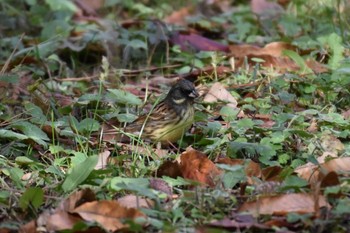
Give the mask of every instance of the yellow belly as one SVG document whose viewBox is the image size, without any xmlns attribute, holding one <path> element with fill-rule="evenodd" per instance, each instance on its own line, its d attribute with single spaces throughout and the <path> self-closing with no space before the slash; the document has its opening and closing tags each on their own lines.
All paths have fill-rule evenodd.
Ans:
<svg viewBox="0 0 350 233">
<path fill-rule="evenodd" d="M 166 144 L 170 142 L 175 142 L 181 138 L 185 132 L 189 129 L 193 122 L 194 116 L 194 112 L 193 107 L 186 112 L 185 112 L 181 122 L 175 125 L 169 125 L 165 127 L 154 130 L 153 135 L 157 135 L 155 141 L 160 142 L 164 144 Z"/>
</svg>

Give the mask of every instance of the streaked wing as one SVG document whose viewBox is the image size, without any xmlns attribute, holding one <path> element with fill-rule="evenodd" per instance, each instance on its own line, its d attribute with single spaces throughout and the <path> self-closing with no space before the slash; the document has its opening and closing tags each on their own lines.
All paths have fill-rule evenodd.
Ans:
<svg viewBox="0 0 350 233">
<path fill-rule="evenodd" d="M 133 122 L 129 124 L 126 128 L 126 132 L 132 133 L 137 135 L 145 124 L 143 133 L 145 133 L 146 138 L 150 132 L 145 131 L 145 128 L 150 129 L 154 129 L 161 126 L 162 124 L 175 118 L 176 116 L 172 109 L 167 106 L 164 102 L 160 102 L 150 113 L 143 115 L 142 115 Z"/>
</svg>

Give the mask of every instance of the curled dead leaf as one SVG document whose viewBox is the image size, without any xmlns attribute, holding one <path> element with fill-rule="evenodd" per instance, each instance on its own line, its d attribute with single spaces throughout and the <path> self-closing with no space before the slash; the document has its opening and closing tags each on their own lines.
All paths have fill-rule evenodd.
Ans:
<svg viewBox="0 0 350 233">
<path fill-rule="evenodd" d="M 207 93 L 204 98 L 204 102 L 211 103 L 218 102 L 216 101 L 221 101 L 228 102 L 228 106 L 233 108 L 237 108 L 237 101 L 226 89 L 221 83 L 217 82 L 215 83 L 214 83 Z"/>
<path fill-rule="evenodd" d="M 89 202 L 83 204 L 79 206 L 69 213 L 78 214 L 84 220 L 93 222 L 97 222 L 106 229 L 113 232 L 128 227 L 128 225 L 124 224 L 123 221 L 125 219 L 134 219 L 140 217 L 146 217 L 143 213 L 138 210 L 134 208 L 129 208 L 125 207 L 116 201 L 106 200 L 97 201 Z"/>
<path fill-rule="evenodd" d="M 348 173 L 350 172 L 350 157 L 342 157 L 340 158 L 336 158 L 325 162 L 319 165 L 320 166 L 310 163 L 308 163 L 302 166 L 296 168 L 295 171 L 300 177 L 306 180 L 310 183 L 312 184 L 323 180 L 323 179 L 328 173 L 332 172 L 336 172 L 337 174 Z"/>
<path fill-rule="evenodd" d="M 204 184 L 214 187 L 220 178 L 222 172 L 220 171 L 212 161 L 208 159 L 206 155 L 199 151 L 195 150 L 191 148 L 187 148 L 187 150 L 181 154 L 180 160 L 181 160 L 180 164 L 180 168 L 182 173 L 182 176 L 186 179 L 197 181 Z"/>
</svg>

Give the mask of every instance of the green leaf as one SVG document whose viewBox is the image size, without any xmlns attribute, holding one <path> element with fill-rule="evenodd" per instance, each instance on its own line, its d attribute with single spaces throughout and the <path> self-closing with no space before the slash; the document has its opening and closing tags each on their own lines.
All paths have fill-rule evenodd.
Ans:
<svg viewBox="0 0 350 233">
<path fill-rule="evenodd" d="M 286 178 L 283 183 L 283 187 L 284 191 L 286 189 L 296 188 L 300 188 L 304 187 L 308 185 L 308 182 L 304 179 L 301 178 L 297 176 L 292 175 L 287 177 Z"/>
<path fill-rule="evenodd" d="M 170 177 L 164 176 L 163 175 L 162 179 L 167 182 L 170 186 L 178 186 L 191 185 L 192 183 L 191 181 L 183 179 L 182 177 L 176 177 L 176 179 Z"/>
<path fill-rule="evenodd" d="M 12 194 L 8 191 L 0 191 L 0 203 L 5 205 L 8 205 L 8 200 L 11 195 Z"/>
<path fill-rule="evenodd" d="M 79 97 L 77 102 L 80 104 L 88 104 L 92 101 L 101 101 L 102 99 L 101 95 L 91 94 L 85 94 Z"/>
<path fill-rule="evenodd" d="M 110 98 L 116 102 L 121 104 L 136 105 L 141 105 L 142 103 L 141 99 L 140 99 L 136 96 L 130 93 L 123 90 L 113 89 L 108 89 L 108 90 L 110 93 L 106 95 L 107 99 L 108 97 Z"/>
<path fill-rule="evenodd" d="M 88 158 L 86 154 L 81 152 L 74 152 L 74 156 L 73 156 L 69 159 L 71 159 L 71 166 L 74 167 L 80 164 Z"/>
<path fill-rule="evenodd" d="M 29 138 L 25 135 L 11 131 L 12 130 L 0 129 L 0 138 L 4 138 L 13 139 L 24 140 Z"/>
<path fill-rule="evenodd" d="M 23 183 L 21 179 L 23 177 L 24 173 L 22 169 L 15 167 L 14 168 L 8 169 L 8 175 L 9 177 L 17 187 L 18 188 L 23 188 Z M 5 173 L 7 171 L 1 171 Z"/>
<path fill-rule="evenodd" d="M 313 72 L 306 64 L 304 60 L 297 52 L 290 50 L 284 50 L 283 53 L 283 55 L 285 55 L 289 57 L 299 66 L 302 73 L 313 73 Z"/>
<path fill-rule="evenodd" d="M 70 174 L 68 174 L 65 180 L 62 185 L 62 189 L 66 192 L 68 192 L 74 189 L 80 184 L 86 180 L 86 179 L 89 175 L 94 169 L 98 161 L 98 155 L 94 155 L 89 157 L 84 161 L 73 168 Z"/>
<path fill-rule="evenodd" d="M 43 114 L 42 109 L 37 106 L 34 104 L 30 102 L 26 102 L 24 106 L 28 114 L 32 116 L 31 121 L 31 122 L 35 122 L 37 124 L 44 124 L 47 120 L 46 116 Z"/>
<path fill-rule="evenodd" d="M 28 209 L 29 206 L 33 207 L 36 211 L 43 203 L 44 198 L 44 193 L 42 189 L 38 187 L 29 187 L 22 195 L 19 201 L 19 203 L 20 207 L 24 210 Z"/>
<path fill-rule="evenodd" d="M 349 123 L 349 121 L 345 120 L 343 116 L 341 114 L 335 113 L 329 113 L 327 114 L 319 114 L 319 116 L 320 120 L 327 121 L 325 122 L 335 123 L 341 125 L 348 125 Z"/>
<path fill-rule="evenodd" d="M 58 1 L 54 0 L 45 0 L 46 2 L 50 7 L 50 9 L 54 10 L 55 11 L 62 10 L 66 11 L 77 12 L 77 7 L 74 3 L 69 0 L 62 0 Z"/>
<path fill-rule="evenodd" d="M 259 160 L 265 164 L 270 165 L 274 164 L 269 160 L 276 154 L 276 151 L 272 149 L 270 145 L 264 145 L 256 143 L 240 142 L 234 141 L 236 142 L 229 142 L 228 145 L 227 153 L 229 157 L 237 157 L 238 154 L 241 153 L 250 157 L 252 157 L 259 156 Z M 274 165 L 278 165 L 275 162 Z"/>
<path fill-rule="evenodd" d="M 77 130 L 82 133 L 89 133 L 94 131 L 98 131 L 100 127 L 100 126 L 99 122 L 93 119 L 89 118 L 86 118 L 84 119 L 76 125 Z"/>
<path fill-rule="evenodd" d="M 154 199 L 158 198 L 158 196 L 154 190 L 149 187 L 149 180 L 144 178 L 132 178 L 116 177 L 112 179 L 110 184 L 111 188 L 117 191 L 126 190 L 132 191 L 136 191 L 139 195 L 143 195 L 148 197 Z"/>
<path fill-rule="evenodd" d="M 342 38 L 338 35 L 335 33 L 334 33 L 329 34 L 329 35 L 318 38 L 318 42 L 319 40 L 323 45 L 325 47 L 329 47 L 331 51 L 331 55 L 329 60 L 328 63 L 329 67 L 333 70 L 334 70 L 340 67 L 341 63 L 341 62 L 344 58 L 344 56 L 343 54 L 345 49 L 342 43 Z"/>
<path fill-rule="evenodd" d="M 64 148 L 62 146 L 56 145 L 50 145 L 49 148 L 50 153 L 55 154 L 57 154 L 64 151 Z"/>
<path fill-rule="evenodd" d="M 25 121 L 20 121 L 22 122 L 17 122 L 13 124 L 11 124 L 11 127 L 21 130 L 25 135 L 29 138 L 33 140 L 37 143 L 45 147 L 47 147 L 47 143 L 44 141 L 48 141 L 50 140 L 48 137 L 40 128 L 33 124 L 29 122 Z"/>
<path fill-rule="evenodd" d="M 350 212 L 350 199 L 347 197 L 348 198 L 338 199 L 338 202 L 336 206 L 332 211 L 333 213 L 337 215 L 341 215 L 344 216 L 344 214 L 349 214 Z"/>
<path fill-rule="evenodd" d="M 137 116 L 133 114 L 126 113 L 124 114 L 119 114 L 116 116 L 119 122 L 125 122 L 129 123 L 135 121 L 137 117 Z"/>
<path fill-rule="evenodd" d="M 226 122 L 229 122 L 235 120 L 240 110 L 239 109 L 235 109 L 231 107 L 227 106 L 223 106 L 220 111 L 220 114 Z"/>
<path fill-rule="evenodd" d="M 240 119 L 242 120 L 237 121 L 237 127 L 241 128 L 250 129 L 254 127 L 254 121 L 253 123 L 252 119 L 246 118 L 244 119 Z"/>
<path fill-rule="evenodd" d="M 31 159 L 25 156 L 17 156 L 15 160 L 16 164 L 21 165 L 28 165 L 33 163 L 35 162 Z"/>
<path fill-rule="evenodd" d="M 15 84 L 13 83 L 18 83 L 19 81 L 19 76 L 14 74 L 2 74 L 4 75 L 0 75 L 0 82 L 10 83 Z"/>
<path fill-rule="evenodd" d="M 223 183 L 225 187 L 226 188 L 231 189 L 238 183 L 246 181 L 247 177 L 245 173 L 244 169 L 242 165 L 237 165 L 233 166 L 225 164 L 217 164 L 217 167 L 222 169 L 226 171 L 225 172 L 222 178 Z"/>
<path fill-rule="evenodd" d="M 287 154 L 285 153 L 278 156 L 278 161 L 281 165 L 288 164 L 286 163 L 290 160 L 290 156 Z"/>
<path fill-rule="evenodd" d="M 129 46 L 135 49 L 141 49 L 139 48 L 146 49 L 147 49 L 147 44 L 145 42 L 138 39 L 133 39 L 135 40 L 132 40 L 126 45 Z"/>
</svg>

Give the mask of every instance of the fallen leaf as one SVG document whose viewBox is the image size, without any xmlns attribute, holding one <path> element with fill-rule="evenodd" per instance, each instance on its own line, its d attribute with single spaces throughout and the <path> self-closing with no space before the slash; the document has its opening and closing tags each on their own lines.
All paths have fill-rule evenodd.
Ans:
<svg viewBox="0 0 350 233">
<path fill-rule="evenodd" d="M 182 177 L 182 173 L 181 171 L 179 162 L 176 160 L 172 161 L 164 161 L 162 165 L 160 165 L 160 166 L 156 172 L 156 176 L 158 177 L 167 176 L 173 178 L 180 177 L 178 176 Z"/>
<path fill-rule="evenodd" d="M 251 0 L 251 2 L 250 3 L 252 12 L 258 15 L 267 17 L 265 16 L 270 15 L 268 16 L 272 17 L 283 12 L 284 11 L 282 7 L 278 4 L 274 2 L 265 0 Z"/>
<path fill-rule="evenodd" d="M 283 168 L 279 166 L 269 166 L 271 167 L 264 168 L 262 171 L 262 180 L 267 181 L 281 181 L 280 173 L 282 172 Z"/>
<path fill-rule="evenodd" d="M 91 189 L 82 189 L 84 190 L 77 191 L 72 194 L 66 199 L 61 202 L 57 208 L 57 210 L 70 211 L 74 209 L 80 205 L 86 202 L 96 201 L 96 197 L 94 193 Z"/>
<path fill-rule="evenodd" d="M 142 197 L 130 194 L 117 199 L 118 203 L 127 208 L 151 208 L 154 206 L 154 202 L 152 200 Z"/>
<path fill-rule="evenodd" d="M 313 133 L 317 132 L 318 130 L 318 124 L 315 118 L 314 117 L 311 121 L 310 125 L 307 129 L 308 132 Z"/>
<path fill-rule="evenodd" d="M 266 226 L 257 222 L 256 218 L 250 215 L 238 215 L 233 219 L 225 218 L 221 220 L 217 221 L 213 221 L 213 222 L 208 224 L 208 226 L 216 227 L 217 228 L 221 228 L 233 231 L 233 230 L 240 229 L 266 229 L 270 228 Z"/>
<path fill-rule="evenodd" d="M 298 175 L 300 177 L 306 180 L 310 183 L 314 183 L 320 181 L 322 181 L 325 176 L 329 173 L 332 172 L 336 172 L 337 174 L 348 173 L 350 172 L 350 157 L 340 157 L 342 158 L 338 158 L 332 159 L 321 164 L 319 166 L 311 163 L 308 163 L 302 166 L 298 167 L 294 170 Z"/>
<path fill-rule="evenodd" d="M 219 179 L 222 173 L 211 160 L 208 159 L 206 155 L 199 151 L 195 150 L 191 148 L 187 148 L 185 152 L 182 153 L 180 158 L 181 162 L 180 163 L 180 167 L 182 174 L 182 176 L 186 179 L 197 181 L 203 184 L 210 185 L 208 186 L 214 187 Z"/>
<path fill-rule="evenodd" d="M 190 15 L 193 11 L 193 6 L 187 6 L 175 11 L 173 11 L 170 15 L 165 18 L 164 17 L 164 22 L 168 23 L 169 24 L 173 24 L 182 26 L 186 26 L 187 24 L 187 22 L 186 17 Z"/>
<path fill-rule="evenodd" d="M 48 232 L 59 231 L 68 229 L 72 229 L 76 223 L 77 223 L 83 220 L 79 217 L 68 213 L 68 212 L 61 210 L 57 210 L 59 211 L 56 211 L 52 214 L 48 215 L 47 214 L 45 219 L 45 215 L 41 215 L 40 217 L 40 221 L 46 224 L 43 224 Z"/>
<path fill-rule="evenodd" d="M 239 209 L 239 212 L 247 212 L 255 216 L 261 215 L 285 215 L 289 213 L 297 213 L 302 214 L 311 213 L 315 213 L 319 211 L 318 209 L 315 209 L 315 199 L 312 194 L 300 193 L 292 193 L 290 194 L 284 194 L 276 196 L 263 197 L 259 198 L 255 201 L 247 202 L 242 205 Z M 330 208 L 330 206 L 325 199 L 321 194 L 318 198 L 318 206 Z"/>
<path fill-rule="evenodd" d="M 111 151 L 106 150 L 104 151 L 100 153 L 99 153 L 98 157 L 98 161 L 95 167 L 95 170 L 98 170 L 106 168 L 108 161 L 108 159 L 111 153 L 109 152 Z"/>
<path fill-rule="evenodd" d="M 244 67 L 246 58 L 249 65 L 253 66 L 257 63 L 253 58 L 258 58 L 264 60 L 260 64 L 265 67 L 271 67 L 280 72 L 289 71 L 297 71 L 301 68 L 291 59 L 282 53 L 286 50 L 291 50 L 301 55 L 305 55 L 311 52 L 309 51 L 301 51 L 296 47 L 288 43 L 282 42 L 272 42 L 261 48 L 257 46 L 248 44 L 236 45 L 230 45 L 230 57 L 234 57 L 235 62 L 234 66 L 239 68 Z M 305 62 L 306 66 L 313 70 L 313 72 L 318 73 L 323 73 L 328 71 L 325 65 L 311 59 L 307 59 Z"/>
<path fill-rule="evenodd" d="M 29 222 L 24 225 L 22 225 L 19 229 L 19 233 L 36 233 L 38 232 L 37 229 L 36 221 L 33 220 Z"/>
<path fill-rule="evenodd" d="M 345 150 L 345 146 L 344 145 L 337 137 L 330 133 L 324 133 L 321 137 L 321 145 L 323 149 L 327 152 L 329 152 L 335 154 L 335 155 L 340 154 Z M 321 163 L 323 163 L 323 161 L 318 161 Z M 337 156 L 333 156 L 335 157 Z"/>
<path fill-rule="evenodd" d="M 146 217 L 143 213 L 138 210 L 134 208 L 129 208 L 125 207 L 116 201 L 104 200 L 99 201 L 87 202 L 74 209 L 71 213 L 77 214 L 85 220 L 93 222 L 97 222 L 106 229 L 113 232 L 128 227 L 128 225 L 124 224 L 123 221 L 125 219 L 133 219 L 139 217 Z"/>
<path fill-rule="evenodd" d="M 342 113 L 341 115 L 343 116 L 345 120 L 346 120 L 350 119 L 350 109 L 347 110 L 343 112 Z"/>
<path fill-rule="evenodd" d="M 198 51 L 219 51 L 226 52 L 230 51 L 228 46 L 215 41 L 193 33 L 177 33 L 173 35 L 172 35 L 170 39 L 171 43 L 175 44 L 180 46 L 182 51 L 189 51 L 193 50 Z"/>
<path fill-rule="evenodd" d="M 203 101 L 209 103 L 214 103 L 220 101 L 228 102 L 227 106 L 234 108 L 237 108 L 237 101 L 226 89 L 221 83 L 217 82 L 212 85 L 205 97 Z"/>
</svg>

